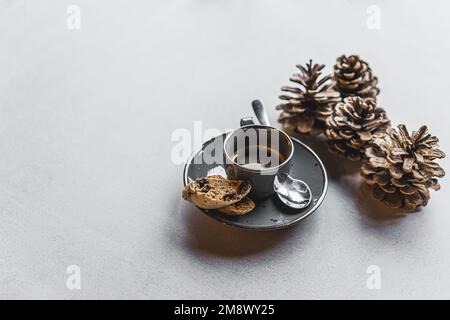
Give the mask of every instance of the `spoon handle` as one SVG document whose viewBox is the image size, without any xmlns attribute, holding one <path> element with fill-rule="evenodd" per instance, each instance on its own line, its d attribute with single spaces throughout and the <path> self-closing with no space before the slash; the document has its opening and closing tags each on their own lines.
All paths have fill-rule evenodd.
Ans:
<svg viewBox="0 0 450 320">
<path fill-rule="evenodd" d="M 255 114 L 257 118 L 262 125 L 268 125 L 269 127 L 270 123 L 267 114 L 264 110 L 264 108 L 262 104 L 259 100 L 255 100 L 252 102 L 252 106 Z"/>
</svg>

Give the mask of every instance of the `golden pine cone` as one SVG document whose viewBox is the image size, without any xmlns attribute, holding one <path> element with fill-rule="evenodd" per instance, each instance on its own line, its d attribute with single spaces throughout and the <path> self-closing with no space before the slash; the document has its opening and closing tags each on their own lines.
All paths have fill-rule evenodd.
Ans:
<svg viewBox="0 0 450 320">
<path fill-rule="evenodd" d="M 276 106 L 276 110 L 283 110 L 278 119 L 285 130 L 291 131 L 299 133 L 314 134 L 322 132 L 325 128 L 325 121 L 332 111 L 334 104 L 340 101 L 339 93 L 331 89 L 332 84 L 330 75 L 320 78 L 324 65 L 318 64 L 312 64 L 312 59 L 305 66 L 299 65 L 296 66 L 301 72 L 293 75 L 289 80 L 299 85 L 298 87 L 283 86 L 280 90 L 290 93 L 281 95 L 280 99 L 287 102 Z"/>
<path fill-rule="evenodd" d="M 335 152 L 344 156 L 353 161 L 359 160 L 367 145 L 372 139 L 374 134 L 378 132 L 384 131 L 391 125 L 384 109 L 377 106 L 376 101 L 370 97 L 365 99 L 358 97 L 348 97 L 336 105 L 332 113 L 328 118 L 326 122 L 327 126 L 325 133 L 328 139 L 328 143 L 330 151 Z"/>
<path fill-rule="evenodd" d="M 418 131 L 413 131 L 411 136 L 404 125 L 399 125 L 398 130 L 388 129 L 386 133 L 377 135 L 366 150 L 365 154 L 367 158 L 363 160 L 361 174 L 372 187 L 373 195 L 387 205 L 396 208 L 404 208 L 410 210 L 414 210 L 421 206 L 426 206 L 430 197 L 429 189 L 439 190 L 440 186 L 436 178 L 442 178 L 446 172 L 433 160 L 445 157 L 445 153 L 438 149 L 438 139 L 428 133 L 426 126 L 422 126 Z"/>
<path fill-rule="evenodd" d="M 380 91 L 377 86 L 378 82 L 378 78 L 373 76 L 372 71 L 367 62 L 361 59 L 356 55 L 347 56 L 343 55 L 338 57 L 334 69 L 334 74 L 333 79 L 335 83 L 334 85 L 334 89 L 339 92 L 343 98 L 351 96 L 358 96 L 364 98 L 376 98 Z"/>
</svg>

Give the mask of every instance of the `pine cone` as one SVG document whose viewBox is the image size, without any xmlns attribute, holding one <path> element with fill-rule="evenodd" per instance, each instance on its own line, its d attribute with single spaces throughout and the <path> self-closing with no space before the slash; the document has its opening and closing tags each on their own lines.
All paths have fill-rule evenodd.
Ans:
<svg viewBox="0 0 450 320">
<path fill-rule="evenodd" d="M 390 128 L 386 134 L 380 134 L 372 140 L 371 146 L 367 148 L 365 154 L 368 158 L 363 161 L 361 174 L 372 186 L 372 190 L 375 197 L 391 207 L 414 210 L 421 206 L 426 206 L 430 197 L 428 189 L 439 190 L 440 186 L 436 178 L 445 176 L 445 171 L 433 160 L 445 157 L 445 153 L 438 149 L 438 138 L 427 133 L 427 127 L 423 126 L 416 132 L 410 135 L 404 125 L 398 125 L 399 131 Z"/>
<path fill-rule="evenodd" d="M 359 58 L 359 56 L 355 55 L 347 56 L 343 55 L 338 58 L 335 66 L 334 67 L 334 74 L 333 79 L 335 83 L 334 88 L 336 90 L 340 93 L 343 98 L 350 96 L 358 96 L 364 98 L 376 98 L 380 91 L 377 86 L 378 79 L 372 75 L 371 69 L 367 63 Z"/>
<path fill-rule="evenodd" d="M 331 80 L 331 76 L 326 76 L 319 79 L 324 65 L 316 64 L 312 65 L 312 59 L 305 66 L 297 65 L 300 70 L 300 74 L 294 74 L 289 80 L 300 85 L 297 87 L 284 86 L 280 89 L 292 95 L 281 95 L 279 98 L 288 102 L 278 105 L 275 109 L 284 111 L 279 116 L 278 121 L 283 124 L 283 129 L 301 133 L 321 133 L 325 128 L 325 122 L 327 117 L 331 114 L 334 104 L 340 101 L 339 93 L 331 89 L 332 84 Z"/>
<path fill-rule="evenodd" d="M 391 124 L 383 108 L 377 107 L 375 99 L 370 98 L 365 99 L 358 97 L 349 97 L 336 105 L 331 115 L 327 120 L 327 129 L 325 133 L 327 137 L 330 150 L 345 156 L 350 160 L 359 160 L 369 142 L 377 132 L 385 131 Z"/>
</svg>

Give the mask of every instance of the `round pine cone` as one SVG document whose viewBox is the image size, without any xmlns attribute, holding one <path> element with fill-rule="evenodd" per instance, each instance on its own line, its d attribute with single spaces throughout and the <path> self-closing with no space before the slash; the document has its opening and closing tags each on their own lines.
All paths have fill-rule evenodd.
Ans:
<svg viewBox="0 0 450 320">
<path fill-rule="evenodd" d="M 368 63 L 361 59 L 356 55 L 347 56 L 343 55 L 338 57 L 334 69 L 334 74 L 333 79 L 335 83 L 334 88 L 336 90 L 340 93 L 343 98 L 350 96 L 358 96 L 364 98 L 376 98 L 380 91 L 377 85 L 378 81 L 377 77 L 374 77 Z"/>
<path fill-rule="evenodd" d="M 331 76 L 326 76 L 319 79 L 324 65 L 316 64 L 312 65 L 312 59 L 305 66 L 297 65 L 300 71 L 300 74 L 294 74 L 289 80 L 299 85 L 298 87 L 283 86 L 280 90 L 290 93 L 279 96 L 286 102 L 277 106 L 276 110 L 283 110 L 278 119 L 282 124 L 284 129 L 288 131 L 300 133 L 313 134 L 321 133 L 325 128 L 325 122 L 327 117 L 331 114 L 334 104 L 340 101 L 339 93 L 331 89 L 332 84 L 331 80 Z"/>
<path fill-rule="evenodd" d="M 327 126 L 325 133 L 328 139 L 328 143 L 330 151 L 338 153 L 346 157 L 350 160 L 359 160 L 368 144 L 372 139 L 374 134 L 378 132 L 384 131 L 390 126 L 390 122 L 386 115 L 385 109 L 377 107 L 375 99 L 369 98 L 365 99 L 358 97 L 348 97 L 336 105 L 332 113 L 328 118 L 326 122 Z"/>
<path fill-rule="evenodd" d="M 438 139 L 427 132 L 427 126 L 422 126 L 417 132 L 413 131 L 411 136 L 404 125 L 398 125 L 399 130 L 390 129 L 384 134 L 377 135 L 366 150 L 365 154 L 367 158 L 363 160 L 361 174 L 372 187 L 373 195 L 387 205 L 393 207 L 414 210 L 421 206 L 427 205 L 429 198 L 429 188 L 439 190 L 440 186 L 436 178 L 442 178 L 445 174 L 444 170 L 433 160 L 445 157 L 445 153 L 438 149 Z"/>
</svg>

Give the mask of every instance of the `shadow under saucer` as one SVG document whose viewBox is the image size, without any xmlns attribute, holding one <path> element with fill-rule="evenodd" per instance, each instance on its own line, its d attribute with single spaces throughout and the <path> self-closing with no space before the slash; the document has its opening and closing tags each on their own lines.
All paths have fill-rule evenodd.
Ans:
<svg viewBox="0 0 450 320">
<path fill-rule="evenodd" d="M 244 256 L 253 255 L 273 250 L 280 246 L 286 241 L 292 241 L 304 233 L 300 231 L 312 232 L 314 221 L 313 217 L 305 220 L 302 224 L 298 224 L 286 229 L 281 230 L 259 231 L 251 230 L 228 226 L 215 220 L 203 214 L 195 207 L 186 205 L 184 210 L 180 213 L 184 216 L 184 225 L 186 226 L 188 233 L 185 243 L 187 249 L 196 252 L 231 258 L 238 258 Z"/>
</svg>

